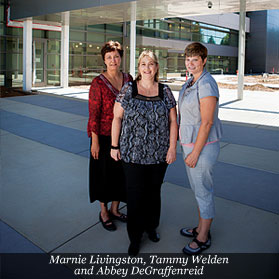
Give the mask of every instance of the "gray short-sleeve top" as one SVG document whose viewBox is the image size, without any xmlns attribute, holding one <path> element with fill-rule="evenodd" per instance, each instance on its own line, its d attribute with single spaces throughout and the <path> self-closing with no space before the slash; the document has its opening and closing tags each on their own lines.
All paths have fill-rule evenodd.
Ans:
<svg viewBox="0 0 279 279">
<path fill-rule="evenodd" d="M 221 122 L 218 117 L 219 97 L 219 92 L 217 84 L 213 77 L 205 69 L 202 74 L 192 87 L 191 85 L 192 78 L 187 81 L 183 86 L 179 93 L 178 107 L 179 113 L 178 117 L 180 142 L 183 144 L 195 143 L 201 123 L 200 104 L 199 100 L 205 97 L 211 96 L 215 96 L 218 100 L 216 106 L 214 114 L 214 122 L 212 126 L 208 137 L 207 142 L 215 141 L 220 139 L 222 135 L 222 129 Z"/>
<path fill-rule="evenodd" d="M 124 112 L 119 142 L 120 148 L 121 158 L 125 163 L 148 164 L 158 164 L 166 161 L 166 157 L 169 146 L 169 115 L 170 109 L 176 106 L 176 102 L 170 89 L 167 85 L 159 84 L 159 92 L 158 96 L 152 97 L 148 97 L 138 94 L 136 82 L 128 82 L 122 89 L 116 99 L 116 102 L 120 102 Z"/>
</svg>

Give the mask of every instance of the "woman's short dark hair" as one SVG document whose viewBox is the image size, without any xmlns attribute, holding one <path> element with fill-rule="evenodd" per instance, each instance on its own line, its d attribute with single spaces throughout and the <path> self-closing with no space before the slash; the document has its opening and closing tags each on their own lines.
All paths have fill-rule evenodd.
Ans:
<svg viewBox="0 0 279 279">
<path fill-rule="evenodd" d="M 104 46 L 102 47 L 101 52 L 101 54 L 104 61 L 105 59 L 105 54 L 109 52 L 115 51 L 119 51 L 118 52 L 121 58 L 123 57 L 123 50 L 121 45 L 118 41 L 114 41 L 110 40 L 111 41 L 106 42 Z"/>
<path fill-rule="evenodd" d="M 201 57 L 204 62 L 205 57 L 206 59 L 207 57 L 208 51 L 206 47 L 200 43 L 199 42 L 195 42 L 190 44 L 185 48 L 185 52 L 184 52 L 186 57 L 199 56 Z"/>
</svg>

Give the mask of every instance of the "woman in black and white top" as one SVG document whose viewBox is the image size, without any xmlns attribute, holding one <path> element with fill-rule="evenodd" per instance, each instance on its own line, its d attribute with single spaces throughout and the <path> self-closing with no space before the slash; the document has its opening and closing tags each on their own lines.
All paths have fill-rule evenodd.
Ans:
<svg viewBox="0 0 279 279">
<path fill-rule="evenodd" d="M 111 155 L 116 161 L 121 159 L 123 163 L 126 178 L 127 194 L 127 208 L 128 220 L 127 227 L 129 238 L 131 243 L 128 250 L 129 255 L 137 255 L 139 251 L 141 239 L 144 231 L 146 231 L 150 240 L 156 242 L 160 241 L 160 237 L 156 230 L 159 224 L 161 203 L 161 187 L 168 164 L 174 163 L 176 156 L 177 128 L 176 111 L 176 103 L 170 88 L 166 85 L 158 83 L 159 67 L 156 55 L 151 51 L 145 51 L 141 53 L 138 62 L 138 74 L 135 81 L 127 84 L 123 87 L 116 100 L 114 108 L 114 117 L 112 125 L 112 138 Z"/>
</svg>

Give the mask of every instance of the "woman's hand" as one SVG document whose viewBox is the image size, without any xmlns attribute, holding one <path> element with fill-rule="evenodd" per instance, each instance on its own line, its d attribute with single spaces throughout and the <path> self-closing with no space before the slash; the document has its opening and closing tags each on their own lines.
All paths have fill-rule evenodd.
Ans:
<svg viewBox="0 0 279 279">
<path fill-rule="evenodd" d="M 120 160 L 121 158 L 120 154 L 120 150 L 118 149 L 111 149 L 111 157 L 116 161 Z"/>
<path fill-rule="evenodd" d="M 176 149 L 174 148 L 169 148 L 167 153 L 166 160 L 167 164 L 171 164 L 172 163 L 176 160 Z"/>
<path fill-rule="evenodd" d="M 195 168 L 196 165 L 198 161 L 199 157 L 200 156 L 196 153 L 192 152 L 189 154 L 188 154 L 184 161 L 185 161 L 186 165 L 191 168 Z"/>
<path fill-rule="evenodd" d="M 92 141 L 91 150 L 92 157 L 95 159 L 99 159 L 99 155 L 100 147 L 98 142 Z"/>
</svg>

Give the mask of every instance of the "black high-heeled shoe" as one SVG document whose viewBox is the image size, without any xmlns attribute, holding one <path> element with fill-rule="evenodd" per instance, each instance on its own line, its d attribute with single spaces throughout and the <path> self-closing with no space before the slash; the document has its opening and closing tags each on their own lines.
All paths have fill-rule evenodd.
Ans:
<svg viewBox="0 0 279 279">
<path fill-rule="evenodd" d="M 127 223 L 127 215 L 123 213 L 119 213 L 122 214 L 118 216 L 113 214 L 110 210 L 109 212 L 111 219 L 116 220 L 118 220 L 124 223 Z"/>
<path fill-rule="evenodd" d="M 105 229 L 109 231 L 115 231 L 117 229 L 115 225 L 110 218 L 106 221 L 103 221 L 101 214 L 101 213 L 100 211 L 99 218 L 99 219 L 102 224 L 102 225 L 104 228 Z"/>
</svg>

